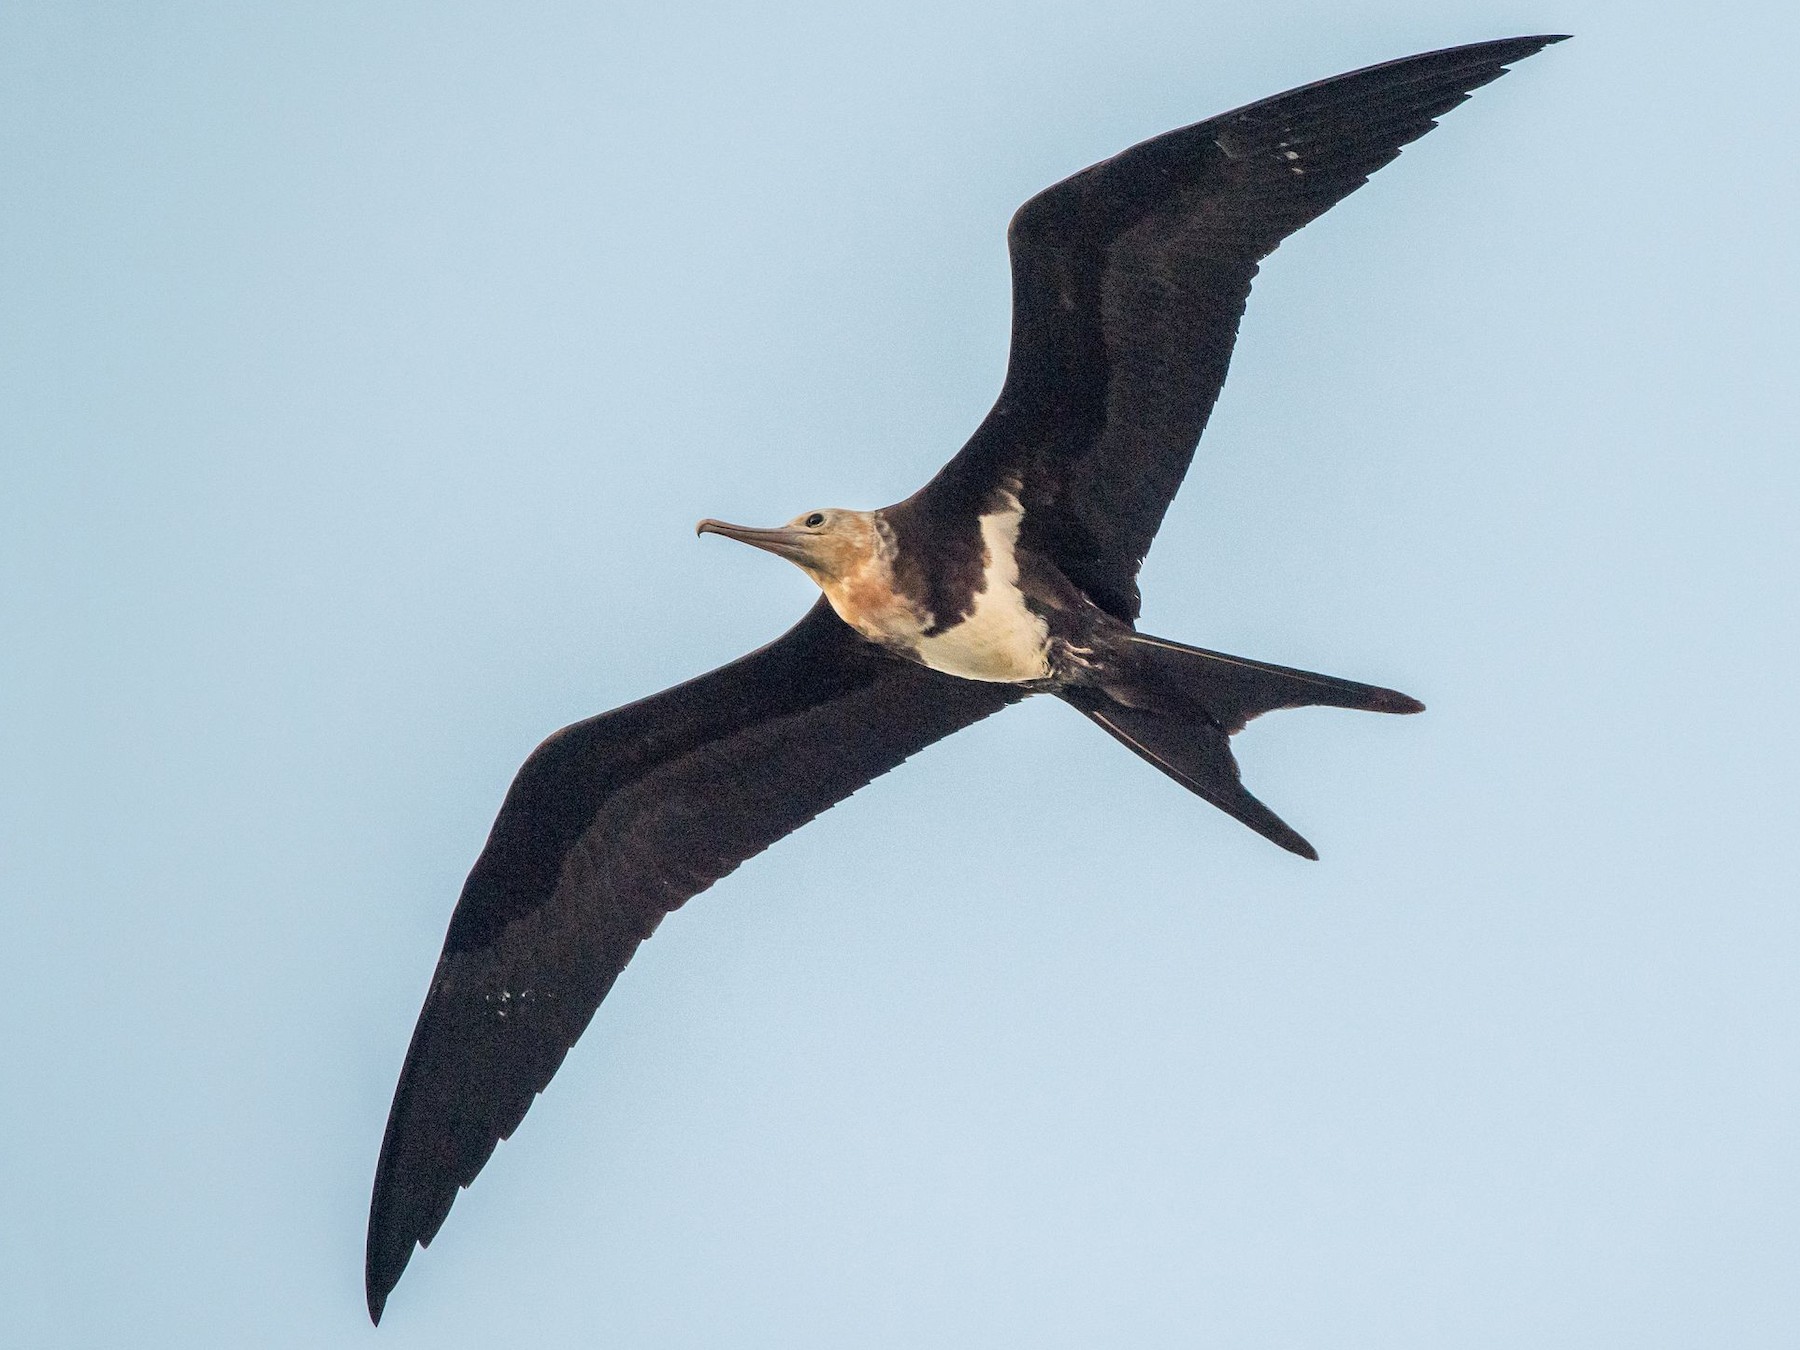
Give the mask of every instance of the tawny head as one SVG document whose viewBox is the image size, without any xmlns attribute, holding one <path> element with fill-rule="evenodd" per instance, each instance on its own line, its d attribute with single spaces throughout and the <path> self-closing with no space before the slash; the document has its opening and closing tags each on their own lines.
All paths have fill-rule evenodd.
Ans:
<svg viewBox="0 0 1800 1350">
<path fill-rule="evenodd" d="M 823 509 L 807 513 L 780 527 L 763 529 L 735 525 L 712 519 L 701 520 L 695 529 L 697 534 L 713 533 L 728 537 L 786 558 L 805 570 L 817 584 L 828 590 L 857 576 L 877 556 L 878 542 L 874 512 L 839 509 Z"/>
</svg>

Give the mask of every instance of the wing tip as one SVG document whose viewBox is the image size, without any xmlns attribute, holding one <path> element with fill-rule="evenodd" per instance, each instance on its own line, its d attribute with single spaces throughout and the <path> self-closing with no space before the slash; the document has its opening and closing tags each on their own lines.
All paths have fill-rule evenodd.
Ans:
<svg viewBox="0 0 1800 1350">
<path fill-rule="evenodd" d="M 378 1242 L 378 1228 L 372 1223 L 369 1233 L 365 1261 L 365 1294 L 367 1308 L 372 1325 L 379 1326 L 387 1301 L 410 1261 L 416 1245 L 412 1239 L 406 1240 L 403 1250 L 397 1256 L 384 1244 Z"/>
<path fill-rule="evenodd" d="M 1513 65 L 1530 57 L 1553 45 L 1569 40 L 1574 35 L 1563 33 L 1528 35 L 1476 44 L 1464 49 L 1472 55 L 1478 54 L 1490 60 L 1501 71 L 1509 70 Z"/>
<path fill-rule="evenodd" d="M 1511 40 L 1520 50 L 1515 54 L 1509 54 L 1501 58 L 1504 63 L 1508 64 L 1528 58 L 1550 46 L 1570 40 L 1573 35 L 1565 33 L 1532 35 Z"/>
<path fill-rule="evenodd" d="M 1490 55 L 1502 63 L 1521 60 L 1551 45 L 1569 40 L 1573 35 L 1565 33 L 1547 33 L 1522 35 L 1479 42 L 1443 49 L 1439 52 L 1424 55 L 1453 55 L 1465 53 L 1471 55 Z"/>
<path fill-rule="evenodd" d="M 366 1275 L 365 1290 L 367 1311 L 372 1325 L 379 1326 L 389 1294 L 392 1292 L 393 1282 L 387 1282 L 384 1287 L 374 1274 Z"/>
</svg>

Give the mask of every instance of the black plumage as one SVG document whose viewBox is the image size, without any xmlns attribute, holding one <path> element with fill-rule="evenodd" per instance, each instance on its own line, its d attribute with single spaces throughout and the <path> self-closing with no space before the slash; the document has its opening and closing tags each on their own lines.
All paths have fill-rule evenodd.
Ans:
<svg viewBox="0 0 1800 1350">
<path fill-rule="evenodd" d="M 464 887 L 398 1083 L 375 1180 L 366 1265 L 371 1314 L 376 1317 L 417 1242 L 430 1242 L 460 1187 L 468 1185 L 550 1079 L 637 947 L 671 911 L 755 854 L 924 747 L 1025 696 L 1012 686 L 962 680 L 887 656 L 842 624 L 822 598 L 797 625 L 771 644 L 710 673 L 554 734 L 529 757 L 512 784 L 484 849 Z"/>
<path fill-rule="evenodd" d="M 829 516 L 855 515 L 887 588 L 836 587 L 782 638 L 726 667 L 553 735 L 522 766 L 461 895 L 399 1081 L 376 1173 L 365 1263 L 369 1311 L 377 1321 L 416 1244 L 430 1243 L 453 1202 L 545 1086 L 634 951 L 666 914 L 764 848 L 927 745 L 1033 692 L 1055 692 L 1160 769 L 1285 847 L 1312 857 L 1310 846 L 1241 787 L 1227 738 L 1264 710 L 1321 703 L 1391 712 L 1418 710 L 1403 694 L 1137 635 L 1137 572 L 1182 478 L 1225 377 L 1237 328 L 1258 263 L 1283 239 L 1352 191 L 1470 92 L 1558 37 L 1527 37 L 1427 53 L 1310 85 L 1141 143 L 1032 197 L 1010 224 L 1014 333 L 1000 398 L 965 447 L 915 497 L 879 513 L 815 513 L 778 532 L 716 526 L 836 579 L 811 531 L 838 529 Z M 956 635 L 1003 581 L 1021 599 L 1014 626 L 1041 623 L 1045 638 L 1042 674 L 959 676 L 931 654 L 929 642 Z M 890 602 L 919 621 L 912 639 L 891 639 L 857 617 Z M 982 516 L 1013 522 L 1016 577 L 1002 577 Z"/>
<path fill-rule="evenodd" d="M 1426 53 L 1311 84 L 1141 143 L 1043 190 L 1020 207 L 1008 229 L 1013 278 L 1012 339 L 1007 373 L 998 401 L 968 443 L 909 504 L 928 517 L 955 518 L 1008 474 L 1024 478 L 1025 543 L 1048 556 L 1098 605 L 1125 621 L 1140 611 L 1136 577 L 1225 380 L 1238 325 L 1260 262 L 1286 237 L 1353 191 L 1471 92 L 1559 37 L 1526 37 Z"/>
</svg>

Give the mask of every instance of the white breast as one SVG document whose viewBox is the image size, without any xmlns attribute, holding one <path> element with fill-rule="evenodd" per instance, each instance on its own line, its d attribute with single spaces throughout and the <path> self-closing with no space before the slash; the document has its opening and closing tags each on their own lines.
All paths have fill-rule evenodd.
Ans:
<svg viewBox="0 0 1800 1350">
<path fill-rule="evenodd" d="M 972 612 L 956 625 L 935 636 L 918 638 L 913 646 L 918 658 L 928 667 L 963 678 L 994 682 L 1020 682 L 1043 678 L 1049 674 L 1046 624 L 1027 607 L 1017 584 L 1019 573 L 1015 549 L 1023 512 L 1016 499 L 1008 497 L 1000 511 L 979 517 L 986 558 L 984 585 L 975 598 Z"/>
</svg>

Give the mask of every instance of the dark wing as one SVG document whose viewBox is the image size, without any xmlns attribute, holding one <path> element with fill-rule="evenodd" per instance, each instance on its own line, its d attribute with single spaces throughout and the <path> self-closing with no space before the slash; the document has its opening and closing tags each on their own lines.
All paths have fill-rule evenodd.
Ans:
<svg viewBox="0 0 1800 1350">
<path fill-rule="evenodd" d="M 1128 622 L 1139 613 L 1136 574 L 1183 476 L 1226 375 L 1236 332 L 1258 264 L 1285 238 L 1350 193 L 1475 89 L 1560 37 L 1535 36 L 1477 44 L 1410 57 L 1315 83 L 1141 143 L 1053 186 L 1023 204 L 1008 229 L 1013 275 L 1013 326 L 1007 378 L 995 406 L 968 444 L 916 499 L 924 514 L 978 512 L 997 484 L 1021 479 L 1024 541 L 1056 562 L 1098 604 Z"/>
<path fill-rule="evenodd" d="M 550 1079 L 632 954 L 667 914 L 749 858 L 917 751 L 1022 697 L 1017 687 L 959 680 L 886 655 L 848 629 L 823 600 L 779 640 L 710 674 L 554 734 L 529 757 L 512 784 L 484 849 L 462 891 L 398 1084 L 375 1178 L 366 1253 L 367 1302 L 375 1321 L 413 1252 L 437 1233 L 459 1188 L 468 1185 Z"/>
</svg>

